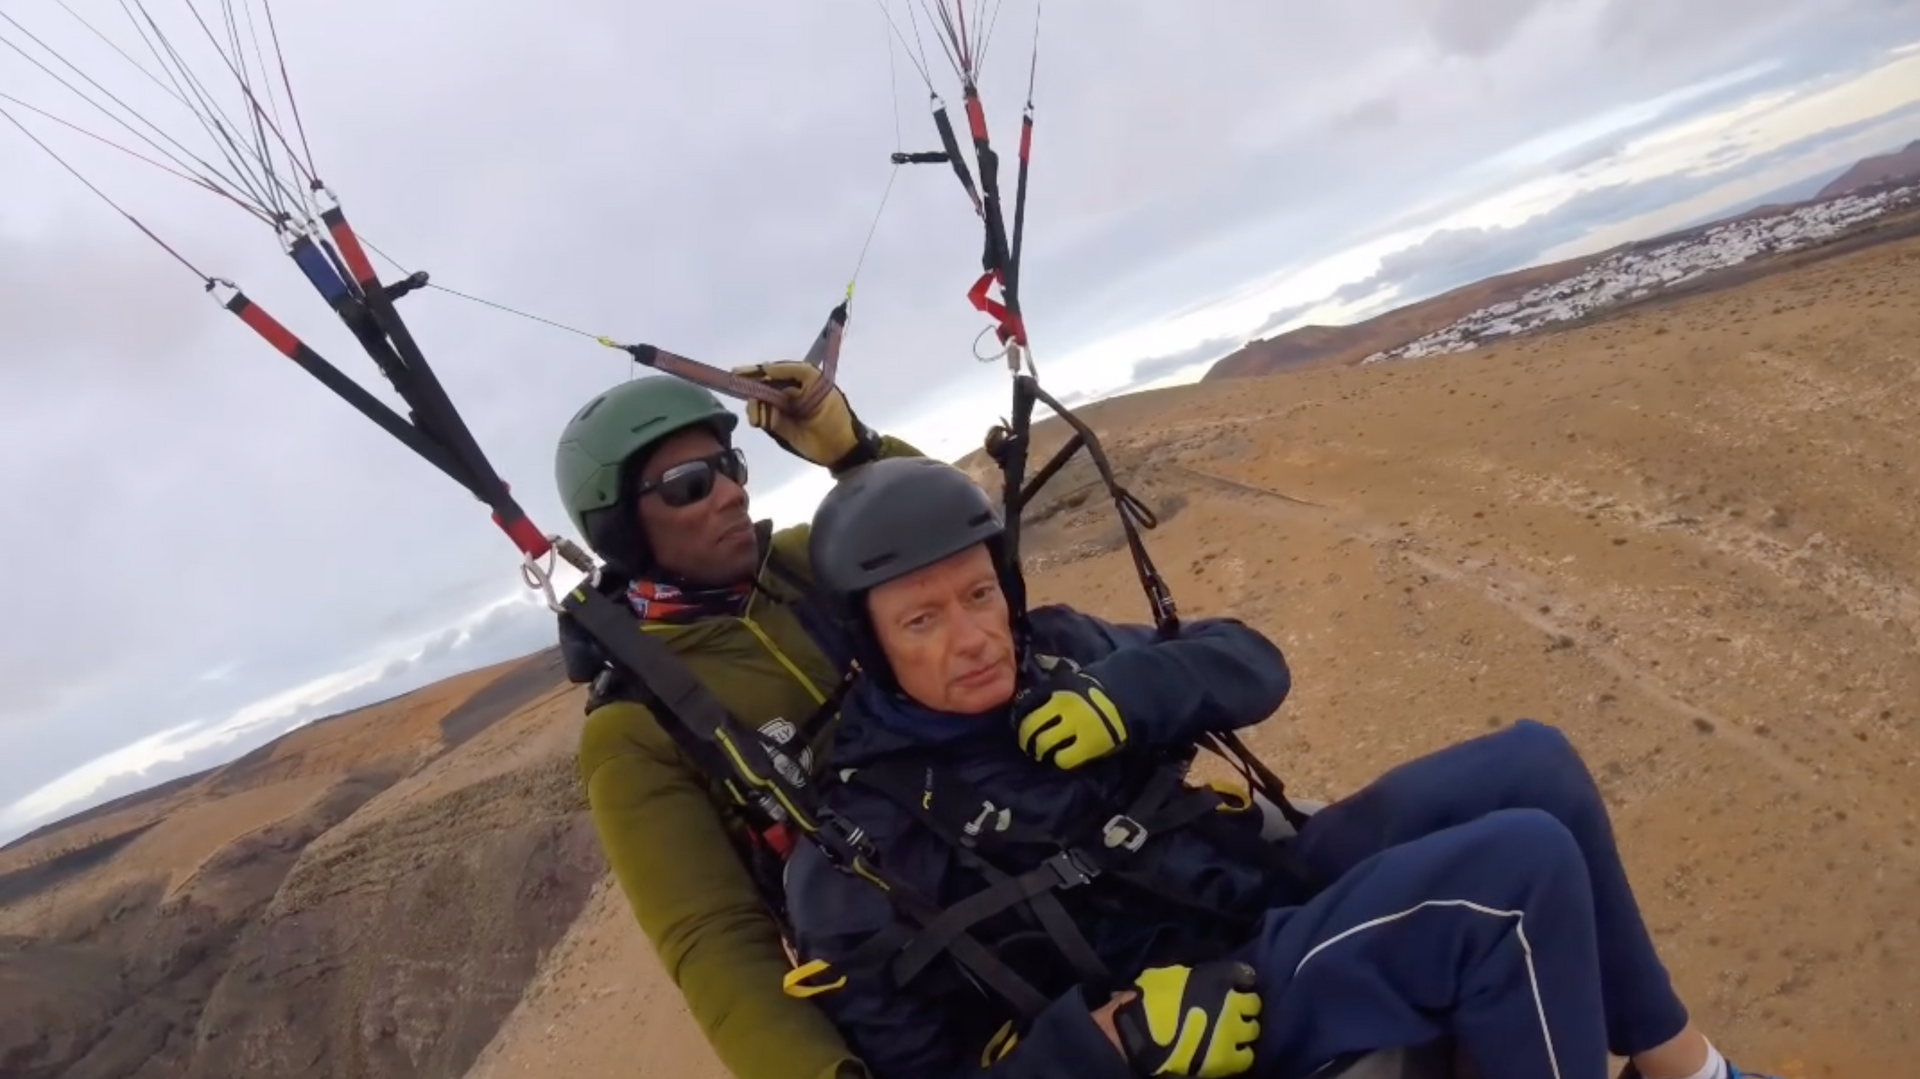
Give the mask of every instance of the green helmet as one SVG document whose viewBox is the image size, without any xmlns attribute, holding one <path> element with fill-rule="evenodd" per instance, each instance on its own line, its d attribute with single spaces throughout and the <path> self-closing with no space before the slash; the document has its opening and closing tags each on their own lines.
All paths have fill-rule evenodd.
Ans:
<svg viewBox="0 0 1920 1079">
<path fill-rule="evenodd" d="M 602 558 L 629 572 L 638 572 L 646 560 L 645 545 L 632 513 L 624 507 L 628 469 L 636 456 L 667 436 L 695 425 L 706 425 L 727 445 L 739 419 L 710 391 L 672 375 L 654 375 L 628 381 L 598 394 L 575 414 L 561 434 L 555 454 L 555 475 L 560 498 L 576 530 Z"/>
</svg>

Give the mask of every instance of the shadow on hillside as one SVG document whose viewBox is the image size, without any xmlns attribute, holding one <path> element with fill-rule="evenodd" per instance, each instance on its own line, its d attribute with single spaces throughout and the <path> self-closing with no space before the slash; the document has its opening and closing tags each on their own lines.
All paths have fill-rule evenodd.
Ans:
<svg viewBox="0 0 1920 1079">
<path fill-rule="evenodd" d="M 440 722 L 442 740 L 447 751 L 453 750 L 529 704 L 537 697 L 561 685 L 565 677 L 559 649 L 555 646 L 527 658 L 512 670 L 491 681 L 443 717 Z"/>
<path fill-rule="evenodd" d="M 49 889 L 103 863 L 156 825 L 158 820 L 82 846 L 58 852 L 45 860 L 0 875 L 0 908 Z"/>
</svg>

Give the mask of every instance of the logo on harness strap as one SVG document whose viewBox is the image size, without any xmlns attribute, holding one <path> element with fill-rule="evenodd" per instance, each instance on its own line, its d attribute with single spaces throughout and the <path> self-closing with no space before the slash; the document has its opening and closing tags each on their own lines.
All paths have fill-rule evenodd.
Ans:
<svg viewBox="0 0 1920 1079">
<path fill-rule="evenodd" d="M 801 747 L 797 760 L 769 745 L 765 745 L 766 752 L 785 780 L 794 787 L 805 787 L 813 762 L 813 755 L 810 747 Z M 799 729 L 791 722 L 779 716 L 758 727 L 758 731 L 765 739 L 784 747 L 796 738 Z"/>
</svg>

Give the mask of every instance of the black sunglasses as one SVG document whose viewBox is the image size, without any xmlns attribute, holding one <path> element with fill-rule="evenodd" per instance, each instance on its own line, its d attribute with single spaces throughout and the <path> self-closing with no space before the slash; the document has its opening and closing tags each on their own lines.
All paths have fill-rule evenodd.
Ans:
<svg viewBox="0 0 1920 1079">
<path fill-rule="evenodd" d="M 747 481 L 748 471 L 743 452 L 737 448 L 731 448 L 714 454 L 675 465 L 665 470 L 657 479 L 640 483 L 633 492 L 636 499 L 655 492 L 667 506 L 677 508 L 698 502 L 708 497 L 714 489 L 717 475 L 723 475 L 742 487 Z"/>
</svg>

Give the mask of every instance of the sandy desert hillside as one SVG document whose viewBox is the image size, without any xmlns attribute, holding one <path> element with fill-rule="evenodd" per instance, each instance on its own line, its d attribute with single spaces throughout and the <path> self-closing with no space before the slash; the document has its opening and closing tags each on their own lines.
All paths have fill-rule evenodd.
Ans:
<svg viewBox="0 0 1920 1079">
<path fill-rule="evenodd" d="M 534 972 L 542 949 L 565 932 L 603 870 L 564 754 L 577 708 L 554 653 L 542 653 L 310 725 L 224 766 L 44 830 L 0 852 L 0 1077 L 457 1075 L 487 1042 Z"/>
<path fill-rule="evenodd" d="M 1920 550 L 1920 239 L 1903 239 L 1791 265 L 1732 286 L 1447 355 L 1221 380 L 1109 401 L 1086 410 L 1134 489 L 1165 518 L 1148 539 L 1186 614 L 1234 613 L 1282 642 L 1296 674 L 1294 698 L 1250 740 L 1302 793 L 1335 797 L 1404 758 L 1527 715 L 1563 726 L 1600 776 L 1653 927 L 1700 1019 L 1738 1059 L 1800 1079 L 1908 1074 L 1920 1021 Z M 570 766 L 581 701 L 545 653 L 310 727 L 226 768 L 0 851 L 0 1075 L 25 1079 L 263 1075 L 452 1079 L 723 1079 L 605 874 Z M 1068 599 L 1109 617 L 1146 618 L 1109 506 L 1080 465 L 1060 476 L 1030 525 L 1028 549 L 1040 599 Z"/>
</svg>

